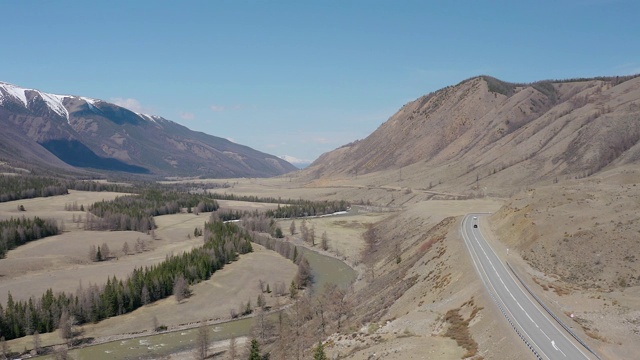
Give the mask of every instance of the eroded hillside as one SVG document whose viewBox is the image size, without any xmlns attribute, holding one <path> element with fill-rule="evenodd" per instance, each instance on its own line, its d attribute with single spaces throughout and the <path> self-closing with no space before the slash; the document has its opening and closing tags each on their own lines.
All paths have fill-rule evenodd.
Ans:
<svg viewBox="0 0 640 360">
<path fill-rule="evenodd" d="M 491 216 L 490 223 L 498 239 L 513 250 L 510 261 L 523 264 L 519 267 L 531 279 L 531 284 L 548 303 L 558 307 L 558 311 L 567 315 L 573 314 L 574 325 L 582 328 L 592 341 L 607 358 L 627 358 L 640 350 L 638 346 L 640 317 L 640 297 L 638 291 L 640 287 L 640 243 L 637 238 L 640 231 L 640 168 L 626 165 L 585 179 L 575 180 L 530 189 L 513 197 L 497 212 Z"/>
<path fill-rule="evenodd" d="M 486 192 L 503 195 L 530 185 L 550 183 L 557 180 L 584 177 L 612 166 L 638 162 L 640 158 L 640 78 L 608 78 L 558 82 L 548 81 L 522 85 L 506 83 L 489 77 L 477 77 L 420 98 L 407 104 L 366 139 L 347 145 L 320 157 L 307 171 L 308 178 L 340 179 L 366 176 L 374 183 L 389 183 L 389 171 L 394 172 L 396 183 L 459 192 Z"/>
<path fill-rule="evenodd" d="M 355 285 L 354 293 L 348 300 L 353 305 L 353 313 L 348 319 L 348 327 L 330 336 L 326 343 L 330 355 L 350 359 L 387 359 L 426 358 L 456 359 L 460 358 L 489 359 L 515 358 L 528 353 L 528 349 L 509 327 L 482 288 L 466 248 L 458 234 L 459 217 L 446 215 L 457 215 L 462 211 L 458 206 L 446 201 L 434 201 L 411 205 L 404 211 L 393 214 L 370 227 L 364 235 L 362 277 Z M 466 202 L 466 206 L 485 211 L 496 208 L 496 203 L 489 201 L 475 201 Z"/>
</svg>

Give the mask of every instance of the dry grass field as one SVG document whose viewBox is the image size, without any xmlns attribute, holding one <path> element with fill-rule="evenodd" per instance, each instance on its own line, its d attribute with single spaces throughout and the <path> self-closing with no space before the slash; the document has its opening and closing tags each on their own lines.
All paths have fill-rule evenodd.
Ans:
<svg viewBox="0 0 640 360">
<path fill-rule="evenodd" d="M 564 317 L 586 341 L 608 359 L 629 358 L 639 353 L 640 299 L 637 252 L 638 216 L 637 185 L 640 181 L 640 171 L 633 167 L 622 167 L 588 179 L 564 181 L 518 193 L 510 199 L 436 200 L 416 183 L 411 188 L 375 185 L 382 177 L 391 183 L 398 174 L 391 172 L 358 178 L 317 182 L 297 189 L 287 189 L 288 179 L 242 179 L 226 191 L 238 194 L 291 197 L 364 199 L 394 212 L 361 214 L 357 224 L 351 222 L 351 217 L 332 217 L 308 220 L 309 225 L 315 228 L 317 240 L 325 230 L 330 240 L 331 251 L 337 252 L 351 264 L 358 263 L 358 256 L 363 246 L 357 227 L 387 219 L 398 224 L 389 226 L 387 231 L 396 235 L 392 242 L 406 237 L 407 228 L 417 232 L 449 215 L 455 216 L 473 212 L 495 213 L 484 226 L 494 248 L 506 258 L 506 248 L 511 248 L 509 260 L 557 313 Z M 413 349 L 440 354 L 442 358 L 456 358 L 460 356 L 440 349 L 442 339 L 438 337 L 437 345 L 424 345 L 435 339 L 425 340 L 418 330 L 411 327 L 414 319 L 434 326 L 432 334 L 441 334 L 445 326 L 435 321 L 448 310 L 444 308 L 429 314 L 415 308 L 416 302 L 453 304 L 468 301 L 471 293 L 459 297 L 451 286 L 482 292 L 481 288 L 473 288 L 478 280 L 472 267 L 464 272 L 471 275 L 458 277 L 447 286 L 451 292 L 448 298 L 437 299 L 428 296 L 423 300 L 404 296 L 397 300 L 391 310 L 399 316 L 389 324 L 392 331 L 377 341 L 364 341 L 374 337 L 369 330 L 352 329 L 356 340 L 343 342 L 343 348 L 335 347 L 342 353 L 349 351 L 354 359 L 367 358 L 374 353 L 384 353 L 386 358 L 407 356 Z M 476 295 L 476 303 L 485 308 L 471 324 L 472 333 L 478 343 L 483 357 L 500 359 L 500 343 L 504 344 L 504 335 L 492 328 L 499 325 L 485 315 L 494 305 Z M 450 260 L 446 266 L 452 269 L 464 265 L 459 261 L 468 258 L 465 248 L 458 249 L 457 261 Z M 457 228 L 447 247 L 449 252 L 456 247 L 457 234 Z M 367 287 L 366 276 L 361 275 L 358 287 Z M 376 334 L 386 331 L 386 324 L 377 324 Z M 394 218 L 413 218 L 412 222 L 404 224 Z M 284 232 L 288 233 L 289 220 L 281 222 Z"/>
<path fill-rule="evenodd" d="M 75 292 L 79 285 L 103 284 L 110 275 L 124 278 L 137 267 L 153 265 L 163 261 L 167 255 L 182 253 L 202 244 L 202 238 L 193 238 L 193 232 L 196 227 L 202 228 L 210 214 L 179 214 L 156 217 L 155 239 L 150 236 L 139 232 L 85 231 L 82 225 L 73 223 L 73 217 L 87 216 L 81 211 L 64 211 L 65 204 L 76 202 L 85 206 L 97 201 L 112 199 L 121 194 L 72 191 L 69 195 L 9 202 L 0 204 L 0 217 L 7 218 L 23 215 L 55 219 L 64 223 L 65 231 L 60 235 L 34 241 L 10 251 L 5 259 L 0 259 L 0 299 L 4 304 L 10 291 L 14 299 L 26 299 L 32 296 L 39 297 L 48 287 L 58 291 Z M 297 270 L 295 265 L 277 254 L 254 244 L 254 252 L 243 256 L 237 261 L 219 271 L 209 280 L 193 286 L 193 296 L 179 303 L 172 297 L 139 309 L 133 313 L 84 326 L 85 336 L 94 337 L 106 337 L 124 333 L 147 331 L 151 328 L 154 316 L 160 324 L 171 327 L 181 324 L 197 322 L 203 319 L 229 319 L 231 309 L 238 310 L 240 303 L 250 301 L 255 305 L 259 293 L 258 280 L 264 280 L 272 285 L 279 282 L 289 283 Z M 111 260 L 95 263 L 90 261 L 88 254 L 90 245 L 100 246 L 105 242 L 112 252 Z M 270 208 L 278 204 L 260 204 L 235 201 L 221 201 L 222 209 L 247 210 Z M 12 349 L 16 351 L 32 347 L 31 336 L 9 342 Z M 58 333 L 41 334 L 43 346 L 61 342 Z M 271 306 L 286 303 L 286 299 L 267 296 L 267 303 Z M 130 251 L 128 255 L 123 254 L 122 247 L 125 242 L 129 243 Z M 135 245 L 138 241 L 144 244 L 144 249 L 136 254 Z M 17 212 L 18 204 L 24 205 L 27 212 Z"/>
<path fill-rule="evenodd" d="M 212 191 L 269 197 L 316 199 L 341 199 L 370 202 L 372 206 L 354 206 L 352 214 L 306 219 L 307 226 L 315 231 L 317 250 L 324 231 L 329 239 L 329 255 L 342 259 L 359 270 L 355 298 L 354 323 L 347 329 L 328 338 L 327 353 L 349 359 L 383 358 L 387 359 L 420 358 L 458 359 L 474 351 L 476 359 L 500 359 L 527 356 L 528 350 L 510 328 L 483 289 L 458 232 L 460 216 L 471 212 L 495 214 L 482 220 L 485 233 L 495 250 L 509 261 L 552 308 L 567 319 L 573 313 L 572 327 L 607 359 L 628 358 L 639 352 L 637 330 L 640 305 L 635 262 L 617 253 L 622 249 L 633 248 L 637 233 L 637 204 L 634 186 L 640 178 L 640 172 L 629 169 L 586 181 L 566 182 L 519 193 L 510 199 L 486 198 L 455 200 L 459 194 L 434 193 L 422 189 L 418 183 L 405 187 L 370 184 L 367 177 L 302 185 L 296 182 L 296 175 L 271 179 L 229 179 L 231 187 Z M 207 319 L 223 319 L 229 316 L 229 310 L 250 299 L 254 303 L 258 293 L 257 279 L 269 273 L 269 282 L 290 278 L 295 273 L 295 266 L 271 252 L 256 246 L 256 250 L 217 273 L 210 280 L 194 286 L 194 296 L 180 303 L 170 298 L 142 308 L 133 313 L 85 327 L 88 335 L 100 337 L 135 331 L 147 331 L 156 316 L 158 323 L 170 326 Z M 67 267 L 81 268 L 98 277 L 100 265 L 108 272 L 127 264 L 138 264 L 198 245 L 201 239 L 188 239 L 195 226 L 202 226 L 208 215 L 179 214 L 157 218 L 156 240 L 148 240 L 155 248 L 144 253 L 122 257 L 100 264 L 88 264 L 84 250 L 73 246 L 56 251 L 56 242 L 81 242 L 86 231 L 72 228 L 61 236 L 33 243 L 10 252 L 8 260 L 40 255 L 43 267 L 28 272 L 42 283 L 45 275 L 54 280 Z M 370 276 L 371 266 L 362 263 L 363 234 L 370 225 L 377 230 L 379 253 L 373 266 L 374 279 Z M 272 208 L 277 204 L 258 204 L 235 201 L 220 201 L 222 209 L 245 210 Z M 141 236 L 137 233 L 96 233 L 96 243 L 121 241 L 127 236 Z M 290 219 L 277 221 L 290 241 L 300 243 L 301 219 L 296 219 L 296 234 L 289 234 Z M 598 243 L 602 236 L 614 233 L 619 241 L 614 249 Z M 595 280 L 584 276 L 586 263 L 601 270 Z M 452 311 L 459 313 L 464 326 L 454 325 L 445 315 Z M 460 344 L 450 338 L 451 331 L 464 332 L 460 337 L 470 339 L 468 344 Z M 3 204 L 2 217 L 14 210 L 16 204 Z M 10 284 L 11 276 L 0 278 L 0 287 Z M 571 242 L 578 239 L 589 246 L 577 247 Z M 58 341 L 55 335 L 44 335 L 43 339 Z M 273 305 L 285 299 L 267 298 Z M 14 343 L 20 348 L 29 338 Z M 620 277 L 625 279 L 627 285 L 621 288 Z M 75 289 L 78 278 L 68 286 Z M 395 174 L 387 173 L 390 183 Z M 395 261 L 398 250 L 402 260 Z M 598 258 L 607 265 L 599 267 Z"/>
</svg>

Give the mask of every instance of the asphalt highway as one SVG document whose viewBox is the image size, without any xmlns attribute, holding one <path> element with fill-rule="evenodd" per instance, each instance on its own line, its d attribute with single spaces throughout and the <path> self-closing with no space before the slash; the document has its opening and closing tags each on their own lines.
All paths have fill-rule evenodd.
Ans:
<svg viewBox="0 0 640 360">
<path fill-rule="evenodd" d="M 509 323 L 532 351 L 533 358 L 548 359 L 592 359 L 586 350 L 579 344 L 543 309 L 539 305 L 522 286 L 496 254 L 482 235 L 479 219 L 482 214 L 469 214 L 462 221 L 461 233 L 478 272 L 488 290 Z"/>
</svg>

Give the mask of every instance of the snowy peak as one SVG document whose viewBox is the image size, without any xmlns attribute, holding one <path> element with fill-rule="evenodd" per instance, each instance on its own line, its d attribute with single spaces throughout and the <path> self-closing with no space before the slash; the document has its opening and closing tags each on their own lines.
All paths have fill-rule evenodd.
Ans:
<svg viewBox="0 0 640 360">
<path fill-rule="evenodd" d="M 11 101 L 17 104 L 21 104 L 26 110 L 33 110 L 39 107 L 43 103 L 45 104 L 47 109 L 68 120 L 69 118 L 69 114 L 62 102 L 63 96 L 46 93 L 34 89 L 22 88 L 9 83 L 0 82 L 0 105 L 5 105 L 5 102 Z"/>
<path fill-rule="evenodd" d="M 10 103 L 31 112 L 37 112 L 42 114 L 43 111 L 50 111 L 69 121 L 70 115 L 69 110 L 65 105 L 65 100 L 74 100 L 86 103 L 89 109 L 96 114 L 102 114 L 101 106 L 105 105 L 110 106 L 121 107 L 101 100 L 82 96 L 62 95 L 47 93 L 34 89 L 24 88 L 8 83 L 0 82 L 0 106 Z M 138 117 L 147 122 L 151 122 L 157 124 L 170 121 L 159 116 L 140 113 L 135 113 Z"/>
<path fill-rule="evenodd" d="M 159 116 L 135 112 L 113 103 L 92 98 L 69 95 L 57 95 L 0 82 L 0 157 L 24 161 L 30 161 L 50 164 L 56 161 L 78 168 L 87 168 L 100 171 L 179 176 L 234 177 L 257 177 L 278 175 L 295 169 L 292 165 L 272 155 L 266 154 L 239 144 L 230 143 L 224 139 L 191 130 L 184 126 Z M 52 161 L 51 156 L 58 160 Z"/>
<path fill-rule="evenodd" d="M 25 93 L 27 89 L 21 88 L 9 83 L 0 82 L 0 105 L 3 105 L 7 98 L 12 98 L 21 101 L 26 108 L 27 105 L 27 101 Z"/>
<path fill-rule="evenodd" d="M 305 168 L 313 162 L 312 160 L 302 159 L 297 158 L 289 155 L 281 155 L 283 156 L 279 156 L 279 158 L 288 162 L 292 164 L 298 168 L 301 169 Z"/>
<path fill-rule="evenodd" d="M 67 110 L 62 103 L 59 96 L 51 94 L 45 93 L 35 90 L 30 90 L 33 91 L 47 104 L 48 108 L 60 115 L 68 120 L 69 118 L 69 114 Z"/>
</svg>

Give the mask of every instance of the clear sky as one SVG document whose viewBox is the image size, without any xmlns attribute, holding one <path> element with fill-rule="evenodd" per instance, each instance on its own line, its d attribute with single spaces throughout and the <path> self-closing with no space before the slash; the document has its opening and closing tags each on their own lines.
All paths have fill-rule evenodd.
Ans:
<svg viewBox="0 0 640 360">
<path fill-rule="evenodd" d="M 0 81 L 58 94 L 80 95 L 116 102 L 135 111 L 162 116 L 196 130 L 223 137 L 268 153 L 312 160 L 325 152 L 370 134 L 408 101 L 473 76 L 485 74 L 513 82 L 640 73 L 640 1 L 593 0 L 425 1 L 322 1 L 212 1 L 22 1 L 0 0 L 2 39 L 0 43 Z"/>
</svg>

